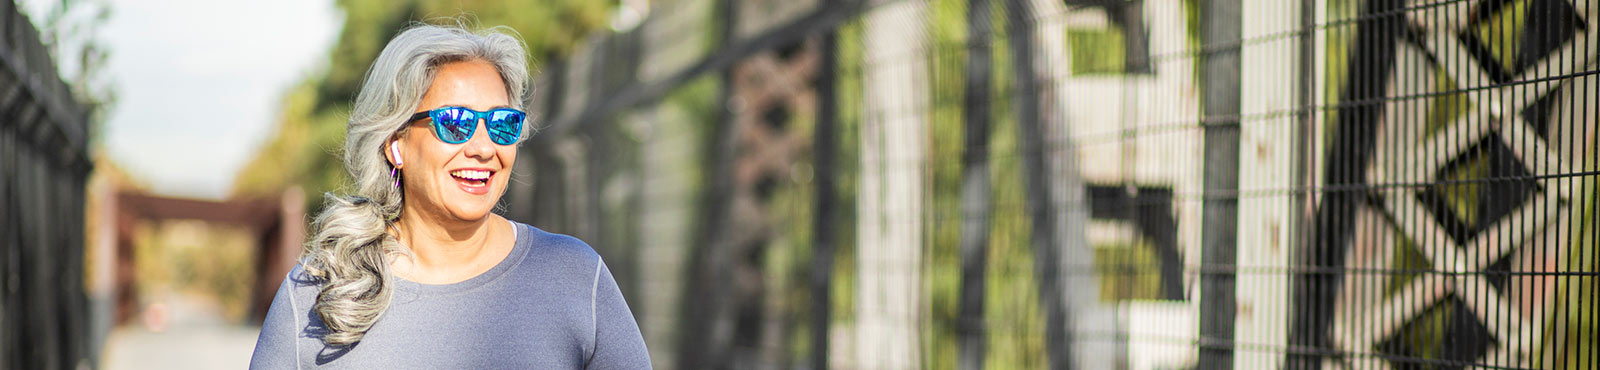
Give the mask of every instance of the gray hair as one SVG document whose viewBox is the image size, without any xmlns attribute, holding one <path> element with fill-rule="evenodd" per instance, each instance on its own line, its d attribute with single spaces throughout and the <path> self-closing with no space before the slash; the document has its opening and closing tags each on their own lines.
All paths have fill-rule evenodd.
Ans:
<svg viewBox="0 0 1600 370">
<path fill-rule="evenodd" d="M 473 32 L 460 25 L 446 26 L 421 24 L 409 27 L 390 41 L 371 66 L 350 115 L 344 152 L 344 165 L 354 181 L 354 195 L 326 195 L 325 207 L 312 224 L 313 234 L 306 246 L 302 269 L 322 284 L 314 308 L 328 332 L 322 339 L 326 345 L 345 346 L 358 342 L 384 312 L 391 302 L 393 280 L 386 257 L 390 254 L 411 255 L 388 231 L 401 214 L 404 193 L 389 174 L 393 168 L 383 153 L 387 142 L 403 131 L 432 82 L 439 67 L 452 62 L 483 61 L 494 65 L 505 84 L 511 107 L 521 108 L 529 75 L 524 45 L 509 28 L 499 27 Z M 529 137 L 530 125 L 524 125 L 522 138 Z"/>
</svg>

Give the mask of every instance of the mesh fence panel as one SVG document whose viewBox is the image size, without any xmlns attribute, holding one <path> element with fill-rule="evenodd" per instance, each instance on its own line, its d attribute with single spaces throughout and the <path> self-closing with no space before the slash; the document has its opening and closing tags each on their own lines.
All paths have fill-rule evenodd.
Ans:
<svg viewBox="0 0 1600 370">
<path fill-rule="evenodd" d="M 1595 368 L 1595 339 L 1595 3 L 1588 0 L 1372 0 L 1199 2 L 1184 0 L 760 1 L 682 0 L 653 3 L 640 22 L 591 39 L 570 58 L 549 61 L 535 101 L 543 129 L 523 149 L 505 214 L 592 242 L 612 266 L 637 316 L 658 368 L 1197 368 L 1510 369 Z"/>
</svg>

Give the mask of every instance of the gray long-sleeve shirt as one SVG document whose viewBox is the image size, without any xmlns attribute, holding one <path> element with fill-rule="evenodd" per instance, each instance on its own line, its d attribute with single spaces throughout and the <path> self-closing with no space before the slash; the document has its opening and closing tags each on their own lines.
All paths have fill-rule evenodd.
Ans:
<svg viewBox="0 0 1600 370">
<path fill-rule="evenodd" d="M 266 316 L 249 368 L 255 369 L 648 369 L 651 365 L 640 331 L 608 268 L 591 247 L 577 239 L 513 222 L 517 242 L 507 258 L 483 274 L 455 284 L 429 285 L 396 278 L 392 304 L 359 343 L 349 347 L 327 347 L 320 339 L 327 331 L 312 308 L 321 286 L 296 265 L 279 289 Z"/>
</svg>

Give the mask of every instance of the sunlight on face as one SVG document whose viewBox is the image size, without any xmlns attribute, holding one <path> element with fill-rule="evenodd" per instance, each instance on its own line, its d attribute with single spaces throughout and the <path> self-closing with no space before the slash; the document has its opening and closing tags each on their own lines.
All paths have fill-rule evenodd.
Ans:
<svg viewBox="0 0 1600 370">
<path fill-rule="evenodd" d="M 506 189 L 516 155 L 516 145 L 497 145 L 491 139 L 481 119 L 471 138 L 463 144 L 449 144 L 437 139 L 428 118 L 411 123 L 410 129 L 401 136 L 398 144 L 404 162 L 402 166 L 406 212 L 421 212 L 416 216 L 441 221 L 478 221 L 487 216 Z M 494 66 L 484 61 L 465 61 L 441 65 L 432 84 L 422 98 L 418 112 L 451 105 L 481 111 L 511 106 L 504 83 Z"/>
</svg>

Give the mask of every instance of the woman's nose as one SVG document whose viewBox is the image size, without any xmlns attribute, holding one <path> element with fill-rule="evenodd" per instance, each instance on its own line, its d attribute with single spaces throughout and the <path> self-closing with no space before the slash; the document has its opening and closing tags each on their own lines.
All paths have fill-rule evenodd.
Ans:
<svg viewBox="0 0 1600 370">
<path fill-rule="evenodd" d="M 496 152 L 488 128 L 487 129 L 485 119 L 479 119 L 474 129 L 475 131 L 463 149 L 465 154 L 469 157 L 484 159 L 492 158 Z"/>
</svg>

